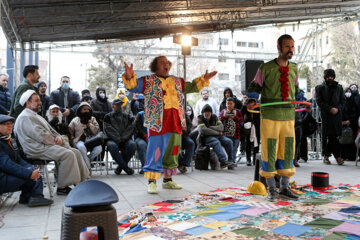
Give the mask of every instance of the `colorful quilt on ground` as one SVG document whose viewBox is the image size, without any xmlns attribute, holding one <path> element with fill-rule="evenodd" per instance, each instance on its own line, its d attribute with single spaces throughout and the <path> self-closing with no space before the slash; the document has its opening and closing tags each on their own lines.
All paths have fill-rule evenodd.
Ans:
<svg viewBox="0 0 360 240">
<path fill-rule="evenodd" d="M 280 240 L 291 239 L 305 239 L 348 240 L 355 239 L 360 240 L 360 185 L 348 185 L 338 184 L 325 191 L 315 191 L 309 186 L 298 186 L 294 191 L 300 195 L 299 200 L 293 201 L 282 200 L 272 203 L 266 200 L 266 196 L 248 194 L 245 188 L 234 188 L 220 189 L 188 196 L 181 199 L 158 202 L 127 213 L 118 217 L 119 239 L 145 239 L 150 240 L 173 239 L 258 239 Z"/>
</svg>

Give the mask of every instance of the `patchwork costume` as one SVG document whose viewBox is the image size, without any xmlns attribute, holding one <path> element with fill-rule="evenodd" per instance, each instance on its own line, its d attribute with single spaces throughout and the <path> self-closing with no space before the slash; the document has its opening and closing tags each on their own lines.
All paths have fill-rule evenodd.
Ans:
<svg viewBox="0 0 360 240">
<path fill-rule="evenodd" d="M 260 125 L 261 143 L 261 164 L 260 175 L 266 178 L 272 178 L 277 174 L 287 177 L 290 177 L 295 174 L 295 168 L 293 162 L 295 154 L 295 132 L 294 128 L 295 116 L 295 104 L 282 104 L 280 105 L 275 105 L 260 107 L 261 119 Z M 295 101 L 295 95 L 299 93 L 298 80 L 298 69 L 296 64 L 289 62 L 288 67 L 280 67 L 275 59 L 260 66 L 254 79 L 249 86 L 248 92 L 256 92 L 261 93 L 261 104 L 268 103 L 286 101 Z"/>
<path fill-rule="evenodd" d="M 145 98 L 144 125 L 148 130 L 148 137 L 149 135 L 146 161 L 143 169 L 145 178 L 152 179 L 159 179 L 162 172 L 169 176 L 176 175 L 178 163 L 178 156 L 181 149 L 181 139 L 182 129 L 186 129 L 186 122 L 184 110 L 184 93 L 198 92 L 204 87 L 209 86 L 209 80 L 205 80 L 203 76 L 190 82 L 185 82 L 184 79 L 173 76 L 161 77 L 155 74 L 138 78 L 134 72 L 133 76 L 130 80 L 126 80 L 125 73 L 122 77 L 125 87 L 130 91 L 136 93 L 143 93 Z"/>
</svg>

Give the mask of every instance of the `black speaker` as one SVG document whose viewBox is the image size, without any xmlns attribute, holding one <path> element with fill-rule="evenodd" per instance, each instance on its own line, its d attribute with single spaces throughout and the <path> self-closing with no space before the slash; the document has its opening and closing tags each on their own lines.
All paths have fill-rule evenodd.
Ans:
<svg viewBox="0 0 360 240">
<path fill-rule="evenodd" d="M 265 61 L 259 60 L 247 60 L 241 63 L 241 73 L 240 77 L 241 83 L 241 90 L 246 92 L 251 82 L 254 78 L 256 74 L 258 69 L 264 62 Z"/>
</svg>

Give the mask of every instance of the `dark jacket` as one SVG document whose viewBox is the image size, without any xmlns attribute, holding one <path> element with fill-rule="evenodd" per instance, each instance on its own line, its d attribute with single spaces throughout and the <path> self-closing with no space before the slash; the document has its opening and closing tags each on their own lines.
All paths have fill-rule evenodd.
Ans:
<svg viewBox="0 0 360 240">
<path fill-rule="evenodd" d="M 49 96 L 45 94 L 46 95 L 39 95 L 40 97 L 40 99 L 42 103 L 41 114 L 39 113 L 43 118 L 45 118 L 47 110 L 49 109 L 50 103 L 50 98 Z"/>
<path fill-rule="evenodd" d="M 134 136 L 135 138 L 139 138 L 143 139 L 147 141 L 147 129 L 148 128 L 144 127 L 144 111 L 140 111 L 136 116 L 134 122 L 133 121 L 134 129 Z"/>
<path fill-rule="evenodd" d="M 99 124 L 101 131 L 103 128 L 103 121 L 106 114 L 111 112 L 112 110 L 112 106 L 107 97 L 104 98 L 104 99 L 99 96 L 99 91 L 102 90 L 106 92 L 104 88 L 99 87 L 99 88 L 96 89 L 96 99 L 92 100 L 90 104 L 91 107 L 93 112 L 92 111 L 93 115 L 96 119 Z"/>
<path fill-rule="evenodd" d="M 76 111 L 79 106 L 80 102 L 80 97 L 78 93 L 79 92 L 74 91 L 70 88 L 68 91 L 67 103 L 67 107 L 70 111 L 70 115 L 69 116 L 65 118 L 65 121 L 68 125 L 70 123 L 72 119 L 76 116 Z M 65 95 L 64 91 L 61 87 L 51 92 L 50 99 L 50 105 L 56 104 L 60 107 L 60 111 L 63 113 L 66 109 L 66 107 L 64 103 Z"/>
<path fill-rule="evenodd" d="M 243 108 L 242 111 L 241 110 L 244 120 L 244 124 L 248 122 L 251 122 L 255 127 L 255 132 L 258 142 L 260 142 L 260 113 L 252 113 L 247 110 L 247 106 L 245 104 Z M 248 132 L 244 131 L 244 132 L 248 133 L 249 138 L 250 136 L 250 130 L 246 131 Z M 256 108 L 253 110 L 258 111 L 259 111 L 259 108 Z"/>
<path fill-rule="evenodd" d="M 103 128 L 107 138 L 119 144 L 128 141 L 132 136 L 134 132 L 133 120 L 135 120 L 131 116 L 125 113 L 121 112 L 122 113 L 117 113 L 113 111 L 113 112 L 106 114 L 104 118 L 104 124 Z"/>
<path fill-rule="evenodd" d="M 206 119 L 203 115 L 199 115 L 198 118 L 198 126 L 199 134 L 197 138 L 197 142 L 199 145 L 203 144 L 203 139 L 209 136 L 220 136 L 220 132 L 224 132 L 224 126 L 222 123 L 215 114 L 212 114 L 209 120 Z M 205 108 L 208 104 L 203 107 Z"/>
<path fill-rule="evenodd" d="M 6 186 L 7 182 L 6 175 L 10 175 L 15 176 L 19 178 L 26 179 L 30 179 L 32 172 L 32 165 L 23 160 L 17 147 L 15 139 L 13 139 L 10 141 L 0 140 L 0 194 L 4 193 L 3 192 L 3 186 Z"/>
<path fill-rule="evenodd" d="M 358 126 L 357 116 L 356 111 L 357 111 L 357 107 L 355 101 L 356 95 L 352 94 L 353 95 L 349 98 L 346 98 L 345 96 L 345 101 L 343 111 L 342 121 L 346 121 L 349 120 L 350 122 L 350 126 L 353 130 L 354 132 L 354 136 L 356 135 Z M 346 92 L 348 88 L 344 91 Z"/>
<path fill-rule="evenodd" d="M 223 93 L 224 97 L 220 105 L 219 112 L 223 111 L 222 110 L 226 108 L 226 100 L 225 93 L 228 89 L 230 92 L 230 94 L 233 99 L 234 97 L 235 104 L 234 108 L 241 110 L 243 105 L 241 101 L 234 95 L 233 94 L 232 90 L 230 89 L 232 88 L 227 87 L 225 88 Z"/>
<path fill-rule="evenodd" d="M 333 135 L 340 136 L 342 132 L 342 117 L 343 109 L 345 101 L 344 92 L 342 86 L 335 81 L 333 82 L 332 86 L 328 86 L 325 80 L 323 83 L 315 87 L 316 93 L 316 101 L 321 111 L 322 125 L 322 129 L 324 136 Z M 330 108 L 338 108 L 338 114 L 334 115 L 330 113 Z"/>
<path fill-rule="evenodd" d="M 0 87 L 0 114 L 8 115 L 7 114 L 9 113 L 11 105 L 11 95 L 8 88 L 5 87 L 5 89 L 1 84 Z"/>
<path fill-rule="evenodd" d="M 21 97 L 24 92 L 30 89 L 35 91 L 38 95 L 39 94 L 38 90 L 39 89 L 32 85 L 31 85 L 29 81 L 26 78 L 16 89 L 12 97 L 11 105 L 10 110 L 10 116 L 17 118 L 20 113 L 25 109 L 25 106 L 21 106 L 19 102 L 19 101 Z"/>
</svg>

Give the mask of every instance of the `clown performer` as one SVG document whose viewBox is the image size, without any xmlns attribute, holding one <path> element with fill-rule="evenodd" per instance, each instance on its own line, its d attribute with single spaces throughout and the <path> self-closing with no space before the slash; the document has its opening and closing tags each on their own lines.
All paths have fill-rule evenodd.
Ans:
<svg viewBox="0 0 360 240">
<path fill-rule="evenodd" d="M 295 152 L 295 132 L 294 128 L 295 116 L 295 104 L 280 104 L 276 105 L 276 102 L 280 102 L 295 101 L 295 95 L 300 92 L 298 85 L 298 69 L 296 64 L 288 61 L 292 58 L 294 51 L 294 39 L 289 35 L 286 34 L 279 37 L 277 41 L 277 48 L 279 54 L 277 58 L 261 65 L 249 87 L 248 92 L 257 92 L 261 94 L 261 104 L 270 103 L 275 103 L 268 106 L 260 107 L 260 118 L 261 154 L 261 160 L 260 175 L 266 178 L 266 181 L 269 188 L 268 201 L 275 201 L 279 196 L 289 199 L 298 199 L 297 195 L 292 193 L 289 183 L 289 178 L 295 174 L 294 160 Z M 276 184 L 274 176 L 277 174 L 281 176 L 280 185 L 280 193 L 276 189 Z"/>
<path fill-rule="evenodd" d="M 178 156 L 181 149 L 181 139 L 182 129 L 186 129 L 186 122 L 184 108 L 184 94 L 189 93 L 198 92 L 203 88 L 210 85 L 209 80 L 217 74 L 216 70 L 208 74 L 208 71 L 200 77 L 195 79 L 191 82 L 187 82 L 183 79 L 169 74 L 172 63 L 164 56 L 157 56 L 151 63 L 149 67 L 153 75 L 137 78 L 133 70 L 133 64 L 130 66 L 125 63 L 125 72 L 122 76 L 125 87 L 130 91 L 136 93 L 143 93 L 145 98 L 144 111 L 144 126 L 148 128 L 148 144 L 146 161 L 143 169 L 145 178 L 149 179 L 148 193 L 157 193 L 156 179 L 160 179 L 162 172 L 164 175 L 162 187 L 165 189 L 181 189 L 182 187 L 177 184 L 172 180 L 172 176 L 177 174 L 178 160 Z"/>
</svg>

